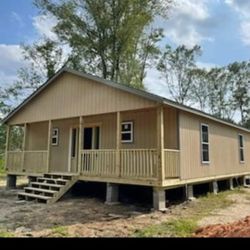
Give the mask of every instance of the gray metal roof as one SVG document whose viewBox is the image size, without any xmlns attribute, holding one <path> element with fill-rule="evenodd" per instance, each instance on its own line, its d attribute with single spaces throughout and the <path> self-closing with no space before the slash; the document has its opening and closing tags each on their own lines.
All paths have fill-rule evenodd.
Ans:
<svg viewBox="0 0 250 250">
<path fill-rule="evenodd" d="M 64 67 L 58 71 L 54 76 L 49 79 L 32 94 L 27 98 L 19 105 L 5 117 L 2 121 L 2 123 L 5 123 L 12 117 L 30 101 L 34 98 L 41 92 L 50 84 L 57 78 L 65 72 L 66 72 L 82 77 L 86 79 L 92 80 L 106 85 L 120 90 L 125 91 L 138 96 L 160 103 L 165 104 L 172 107 L 203 117 L 233 127 L 250 133 L 250 130 L 230 122 L 215 117 L 211 115 L 193 108 L 186 106 L 165 98 L 159 96 L 148 92 L 131 87 L 127 85 L 121 84 L 116 83 L 96 76 L 85 73 L 80 72 Z"/>
</svg>

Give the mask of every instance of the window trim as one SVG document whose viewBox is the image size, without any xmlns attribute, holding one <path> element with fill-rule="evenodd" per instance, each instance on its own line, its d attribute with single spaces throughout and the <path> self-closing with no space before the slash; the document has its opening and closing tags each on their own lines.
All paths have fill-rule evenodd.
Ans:
<svg viewBox="0 0 250 250">
<path fill-rule="evenodd" d="M 134 141 L 134 122 L 132 121 L 124 121 L 122 122 L 121 123 L 121 143 L 133 143 Z M 122 126 L 124 125 L 127 124 L 131 125 L 131 131 L 122 131 Z M 122 134 L 129 134 L 131 135 L 131 139 L 129 140 L 122 140 Z"/>
<path fill-rule="evenodd" d="M 58 146 L 59 144 L 59 128 L 52 128 L 51 144 L 53 146 Z M 57 131 L 56 135 L 53 135 L 54 130 L 55 131 Z M 56 139 L 56 142 L 54 143 L 53 144 L 53 139 Z"/>
<path fill-rule="evenodd" d="M 238 134 L 238 139 L 239 153 L 239 159 L 241 164 L 245 164 L 245 155 L 244 150 L 245 152 L 244 139 L 244 135 L 242 134 Z M 243 156 L 244 160 L 242 162 L 241 159 L 241 150 L 243 150 Z M 242 141 L 243 145 L 241 148 L 240 143 L 240 137 L 242 137 Z"/>
<path fill-rule="evenodd" d="M 209 125 L 204 123 L 201 123 L 200 126 L 200 147 L 201 157 L 201 161 L 203 165 L 209 165 L 211 163 L 210 158 L 210 147 L 209 132 Z M 204 161 L 203 158 L 203 145 L 208 145 L 208 153 L 209 159 L 208 161 Z M 202 129 L 203 126 L 207 127 L 208 133 L 208 142 L 203 142 L 203 138 Z"/>
</svg>

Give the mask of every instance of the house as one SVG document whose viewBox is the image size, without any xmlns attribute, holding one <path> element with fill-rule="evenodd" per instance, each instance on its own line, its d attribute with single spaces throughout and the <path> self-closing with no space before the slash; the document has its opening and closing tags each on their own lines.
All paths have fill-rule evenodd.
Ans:
<svg viewBox="0 0 250 250">
<path fill-rule="evenodd" d="M 118 84 L 90 75 L 81 73 L 63 67 L 55 76 L 50 79 L 7 116 L 3 121 L 7 125 L 6 168 L 8 176 L 7 183 L 8 189 L 15 186 L 16 176 L 26 175 L 30 177 L 30 185 L 22 192 L 18 194 L 20 198 L 34 199 L 47 202 L 55 202 L 77 181 L 84 181 L 103 182 L 107 183 L 107 202 L 116 202 L 118 198 L 119 184 L 126 184 L 148 186 L 152 187 L 153 203 L 155 209 L 165 210 L 165 190 L 182 186 L 186 188 L 187 198 L 193 198 L 193 185 L 199 183 L 210 182 L 215 192 L 217 191 L 217 180 L 227 180 L 231 187 L 233 178 L 243 178 L 250 174 L 250 131 L 244 128 L 216 118 L 207 114 L 152 94 L 123 85 Z M 11 151 L 10 141 L 12 128 L 16 126 L 23 126 L 23 138 L 22 149 Z"/>
</svg>

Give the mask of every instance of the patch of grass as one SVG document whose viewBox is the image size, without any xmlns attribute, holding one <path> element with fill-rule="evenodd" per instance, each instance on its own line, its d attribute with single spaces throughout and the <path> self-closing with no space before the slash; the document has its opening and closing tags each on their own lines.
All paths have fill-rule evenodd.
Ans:
<svg viewBox="0 0 250 250">
<path fill-rule="evenodd" d="M 12 233 L 5 231 L 0 231 L 0 238 L 8 238 L 16 236 Z"/>
<path fill-rule="evenodd" d="M 53 228 L 52 229 L 52 235 L 50 236 L 55 237 L 69 237 L 69 234 L 67 228 L 62 226 L 57 226 Z"/>
<path fill-rule="evenodd" d="M 135 234 L 136 237 L 183 237 L 187 237 L 191 235 L 198 227 L 196 221 L 191 219 L 181 219 L 175 220 L 177 219 L 173 219 L 169 221 L 158 225 L 154 225 L 142 230 L 137 231 Z"/>
<path fill-rule="evenodd" d="M 234 194 L 242 194 L 246 192 L 239 188 L 234 189 L 236 190 L 230 191 L 221 192 L 216 195 L 209 193 L 205 196 L 201 197 L 195 201 L 189 209 L 187 215 L 182 217 L 178 219 L 172 219 L 166 222 L 162 223 L 158 225 L 154 225 L 135 232 L 134 236 L 139 237 L 191 237 L 198 228 L 198 221 L 204 217 L 208 215 L 213 211 L 217 209 L 222 209 L 231 205 L 235 202 L 229 199 L 228 200 L 228 196 Z"/>
</svg>

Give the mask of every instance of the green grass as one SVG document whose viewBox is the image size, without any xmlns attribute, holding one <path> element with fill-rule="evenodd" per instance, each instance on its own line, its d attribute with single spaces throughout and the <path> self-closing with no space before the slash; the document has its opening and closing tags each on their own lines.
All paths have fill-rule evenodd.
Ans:
<svg viewBox="0 0 250 250">
<path fill-rule="evenodd" d="M 167 222 L 163 223 L 159 225 L 154 225 L 146 228 L 142 230 L 137 231 L 135 234 L 136 237 L 162 237 L 166 236 L 171 237 L 187 237 L 191 235 L 197 228 L 197 222 L 193 220 L 189 219 L 179 219 L 177 220 L 173 219 Z"/>
<path fill-rule="evenodd" d="M 12 233 L 5 231 L 0 231 L 0 238 L 8 238 L 16 236 Z"/>
<path fill-rule="evenodd" d="M 52 229 L 52 234 L 49 236 L 56 237 L 69 237 L 68 231 L 66 227 L 61 226 L 57 226 L 53 228 Z"/>
<path fill-rule="evenodd" d="M 4 159 L 2 158 L 0 158 L 0 177 L 4 177 L 5 175 L 4 163 Z"/>
<path fill-rule="evenodd" d="M 188 215 L 183 216 L 177 219 L 171 219 L 165 222 L 158 225 L 153 225 L 148 227 L 141 230 L 137 230 L 133 236 L 140 237 L 191 237 L 198 228 L 198 221 L 204 217 L 209 215 L 213 211 L 216 209 L 222 209 L 228 207 L 234 203 L 232 200 L 228 199 L 228 195 L 235 194 L 233 193 L 240 194 L 245 193 L 245 191 L 241 189 L 236 189 L 233 191 L 229 191 L 221 192 L 216 195 L 209 193 L 205 196 L 201 197 L 195 202 L 192 205 L 192 207 L 188 208 Z"/>
</svg>

